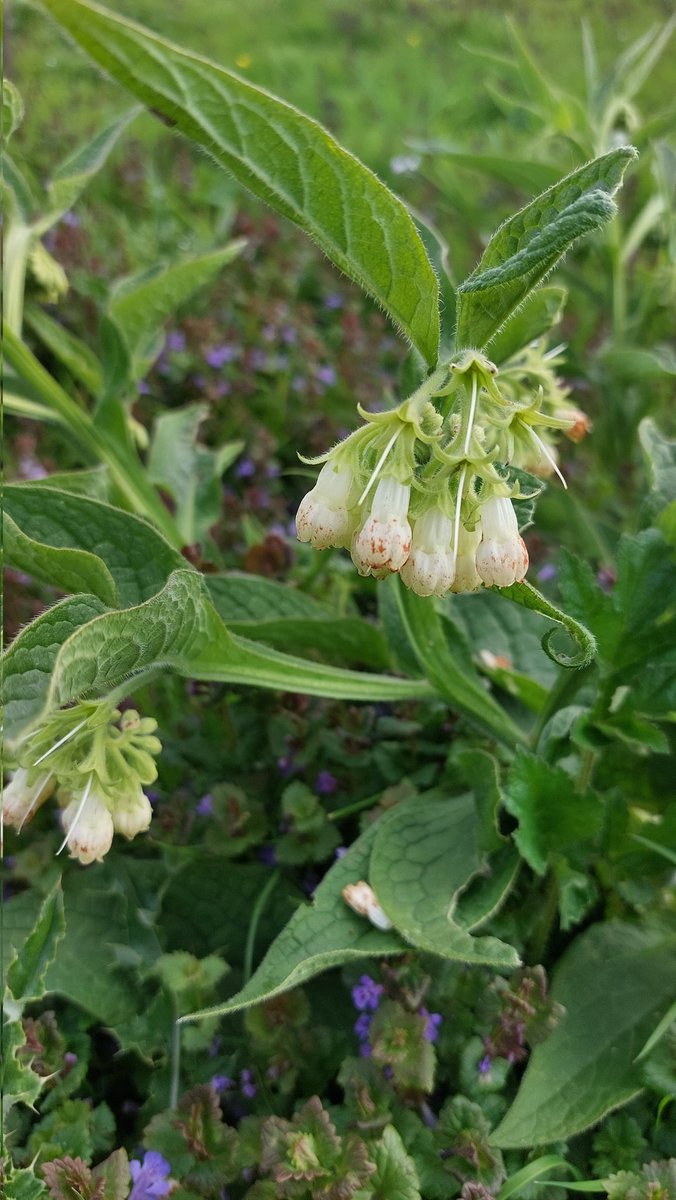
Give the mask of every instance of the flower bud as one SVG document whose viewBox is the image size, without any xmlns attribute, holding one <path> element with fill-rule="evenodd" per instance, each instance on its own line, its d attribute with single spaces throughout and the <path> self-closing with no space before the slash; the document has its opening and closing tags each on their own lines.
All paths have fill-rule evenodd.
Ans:
<svg viewBox="0 0 676 1200">
<path fill-rule="evenodd" d="M 353 474 L 349 468 L 337 469 L 332 461 L 328 461 L 321 469 L 315 485 L 301 502 L 296 515 L 296 526 L 298 541 L 308 542 L 316 549 L 343 546 L 349 544 L 350 522 L 348 507 L 348 498 L 353 485 Z"/>
<path fill-rule="evenodd" d="M 579 409 L 573 409 L 559 414 L 560 416 L 569 418 L 571 422 L 569 428 L 565 429 L 564 433 L 567 438 L 574 443 L 578 443 L 583 440 L 591 427 L 591 423 L 589 418 L 586 413 Z"/>
<path fill-rule="evenodd" d="M 377 484 L 369 516 L 361 529 L 353 540 L 352 559 L 360 574 L 365 575 L 381 571 L 398 572 L 409 556 L 412 534 L 407 515 L 410 496 L 410 486 L 401 484 L 393 476 L 384 476 Z"/>
<path fill-rule="evenodd" d="M 103 799 L 92 790 L 87 797 L 81 810 L 82 798 L 72 800 L 62 812 L 61 819 L 71 857 L 76 858 L 83 864 L 101 861 L 112 845 L 114 829 L 112 817 Z"/>
<path fill-rule="evenodd" d="M 30 819 L 40 806 L 50 795 L 54 786 L 54 780 L 51 772 L 47 772 L 36 778 L 33 773 L 20 767 L 14 773 L 11 781 L 2 788 L 2 816 L 5 825 L 20 829 L 26 820 Z"/>
<path fill-rule="evenodd" d="M 455 567 L 455 574 L 451 590 L 455 593 L 473 593 L 482 587 L 482 580 L 476 569 L 476 554 L 481 538 L 480 529 L 470 533 L 461 523 L 459 529 L 458 546 Z"/>
<path fill-rule="evenodd" d="M 353 884 L 348 884 L 342 890 L 342 897 L 346 904 L 357 914 L 366 918 L 378 929 L 385 930 L 392 928 L 392 923 L 387 916 L 377 901 L 375 894 L 369 884 L 363 881 Z"/>
<path fill-rule="evenodd" d="M 516 514 L 510 499 L 503 497 L 491 497 L 481 506 L 480 517 L 482 539 L 476 554 L 476 570 L 486 586 L 508 587 L 524 578 L 529 562 L 527 549 L 519 534 Z"/>
<path fill-rule="evenodd" d="M 152 817 L 152 809 L 149 799 L 139 786 L 137 791 L 128 794 L 116 799 L 112 813 L 112 818 L 114 830 L 131 840 L 139 833 L 148 830 Z"/>
<path fill-rule="evenodd" d="M 453 530 L 452 521 L 437 507 L 428 510 L 416 521 L 413 530 L 410 555 L 401 570 L 401 578 L 405 585 L 420 596 L 445 595 L 451 587 L 455 573 L 455 559 L 451 545 Z"/>
</svg>

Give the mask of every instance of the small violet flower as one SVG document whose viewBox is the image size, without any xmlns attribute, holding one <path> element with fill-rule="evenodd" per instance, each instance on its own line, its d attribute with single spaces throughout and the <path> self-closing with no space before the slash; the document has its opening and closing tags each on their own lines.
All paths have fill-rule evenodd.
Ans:
<svg viewBox="0 0 676 1200">
<path fill-rule="evenodd" d="M 219 1095 L 228 1090 L 234 1087 L 234 1080 L 222 1074 L 215 1074 L 211 1080 L 211 1085 L 215 1092 Z"/>
<path fill-rule="evenodd" d="M 384 989 L 382 985 L 375 982 L 372 978 L 367 975 L 361 975 L 359 983 L 354 986 L 351 993 L 354 1006 L 358 1011 L 363 1012 L 367 1010 L 375 1011 L 378 1006 L 380 999 Z"/>
<path fill-rule="evenodd" d="M 165 342 L 165 350 L 172 352 L 182 352 L 185 348 L 185 335 L 179 330 L 172 330 L 167 335 Z"/>
<path fill-rule="evenodd" d="M 171 1169 L 169 1164 L 158 1151 L 148 1151 L 144 1154 L 143 1163 L 133 1159 L 129 1162 L 129 1167 L 133 1185 L 128 1200 L 154 1200 L 154 1198 L 166 1196 L 170 1192 L 171 1183 L 168 1177 Z"/>
<path fill-rule="evenodd" d="M 331 365 L 322 365 L 317 367 L 315 374 L 317 382 L 328 388 L 336 383 L 336 371 Z"/>
<path fill-rule="evenodd" d="M 201 816 L 212 816 L 213 812 L 213 797 L 208 793 L 201 797 L 201 798 L 195 806 L 195 812 Z"/>
<path fill-rule="evenodd" d="M 423 1037 L 425 1041 L 430 1042 L 436 1041 L 439 1032 L 439 1028 L 442 1022 L 442 1016 L 438 1013 L 429 1013 L 425 1008 L 421 1008 L 418 1013 L 425 1018 L 425 1025 L 423 1033 Z"/>
<path fill-rule="evenodd" d="M 257 1089 L 255 1084 L 253 1081 L 253 1075 L 251 1069 L 243 1069 L 240 1073 L 240 1078 L 241 1090 L 244 1097 L 248 1099 L 253 1099 L 256 1095 Z"/>
<path fill-rule="evenodd" d="M 315 780 L 314 786 L 314 790 L 317 795 L 329 795 L 336 791 L 338 784 L 336 779 L 328 770 L 320 770 Z"/>
<path fill-rule="evenodd" d="M 213 369 L 220 369 L 226 364 L 233 361 L 237 357 L 237 352 L 235 348 L 227 343 L 222 344 L 208 349 L 203 355 L 205 363 Z"/>
<path fill-rule="evenodd" d="M 371 1017 L 369 1013 L 363 1012 L 358 1018 L 353 1027 L 354 1031 L 360 1042 L 367 1041 L 371 1021 Z"/>
</svg>

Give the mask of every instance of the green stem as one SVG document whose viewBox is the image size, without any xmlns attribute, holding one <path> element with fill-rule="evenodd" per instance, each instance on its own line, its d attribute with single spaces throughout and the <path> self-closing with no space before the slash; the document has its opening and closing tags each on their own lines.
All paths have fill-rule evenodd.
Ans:
<svg viewBox="0 0 676 1200">
<path fill-rule="evenodd" d="M 182 541 L 172 517 L 145 476 L 141 464 L 125 454 L 96 427 L 88 413 L 84 412 L 58 384 L 7 324 L 3 321 L 3 348 L 7 361 L 36 391 L 47 406 L 58 415 L 87 454 L 108 467 L 111 477 L 130 509 L 152 521 L 175 548 L 181 548 Z"/>
<path fill-rule="evenodd" d="M 548 879 L 544 901 L 537 919 L 530 943 L 530 961 L 535 965 L 542 961 L 556 915 L 558 899 L 558 887 L 554 876 L 551 872 Z"/>
<path fill-rule="evenodd" d="M 170 1052 L 171 1060 L 170 1088 L 169 1097 L 169 1108 L 174 1110 L 177 1106 L 180 1087 L 180 1068 L 181 1046 L 181 1027 L 178 1022 L 178 1014 L 175 1012 L 175 1019 L 172 1027 L 171 1038 L 171 1048 Z"/>
<path fill-rule="evenodd" d="M 10 225 L 6 235 L 4 249 L 4 318 L 10 329 L 20 336 L 22 326 L 26 268 L 34 233 L 30 227 L 19 222 L 15 222 Z"/>
<path fill-rule="evenodd" d="M 577 794 L 584 794 L 588 789 L 590 782 L 595 760 L 595 751 L 592 749 L 588 749 L 583 752 L 581 759 L 580 767 L 576 781 L 575 789 Z"/>
<path fill-rule="evenodd" d="M 248 929 L 244 953 L 243 972 L 243 983 L 246 984 L 252 975 L 253 967 L 253 957 L 256 935 L 261 916 L 266 904 L 280 877 L 280 871 L 275 871 L 267 881 L 254 904 Z"/>
<path fill-rule="evenodd" d="M 328 820 L 334 822 L 340 821 L 344 818 L 374 806 L 380 800 L 382 793 L 377 794 L 355 802 L 328 814 Z"/>
</svg>

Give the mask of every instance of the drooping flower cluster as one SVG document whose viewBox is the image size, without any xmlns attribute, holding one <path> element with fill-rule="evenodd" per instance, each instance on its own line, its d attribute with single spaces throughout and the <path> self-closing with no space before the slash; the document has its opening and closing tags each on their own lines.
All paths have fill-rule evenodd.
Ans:
<svg viewBox="0 0 676 1200">
<path fill-rule="evenodd" d="M 558 349 L 548 355 L 539 343 L 506 364 L 505 389 L 497 387 L 495 366 L 479 353 L 467 352 L 459 361 L 440 368 L 393 411 L 371 414 L 358 410 L 366 423 L 316 462 L 324 463 L 315 485 L 301 502 L 296 519 L 298 539 L 316 548 L 347 547 L 360 574 L 382 578 L 397 572 L 405 586 L 422 596 L 475 591 L 482 587 L 508 587 L 523 580 L 529 564 L 513 501 L 533 496 L 522 474 L 527 470 L 541 474 L 557 469 L 554 447 L 534 430 L 580 429 L 584 415 L 566 407 L 566 393 L 552 370 Z"/>
<path fill-rule="evenodd" d="M 65 836 L 62 849 L 67 845 L 71 856 L 86 864 L 101 860 L 111 847 L 115 832 L 129 839 L 148 829 L 152 814 L 150 802 L 143 789 L 154 781 L 157 775 L 155 759 L 162 747 L 155 733 L 158 724 L 151 718 L 141 718 L 134 709 L 121 713 L 111 701 L 82 701 L 68 709 L 54 712 L 20 745 L 17 755 L 17 768 L 2 794 L 2 815 L 4 823 L 19 830 L 54 792 L 61 808 L 61 821 Z"/>
</svg>

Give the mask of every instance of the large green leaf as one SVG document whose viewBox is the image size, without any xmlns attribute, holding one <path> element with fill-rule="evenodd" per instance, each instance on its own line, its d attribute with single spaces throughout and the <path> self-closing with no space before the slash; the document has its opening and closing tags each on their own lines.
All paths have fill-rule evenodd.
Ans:
<svg viewBox="0 0 676 1200">
<path fill-rule="evenodd" d="M 522 856 L 532 869 L 542 876 L 553 858 L 572 853 L 581 848 L 588 847 L 600 832 L 605 817 L 599 802 L 592 794 L 578 794 L 574 788 L 574 782 L 564 770 L 520 749 L 511 767 L 505 788 L 504 799 L 507 810 L 519 820 L 519 826 L 513 836 Z"/>
<path fill-rule="evenodd" d="M 132 22 L 84 0 L 43 0 L 43 6 L 99 66 L 166 122 L 205 149 L 238 180 L 313 237 L 331 260 L 379 302 L 432 367 L 437 362 L 439 327 L 436 279 L 411 219 L 401 202 L 360 162 L 341 148 L 320 125 L 284 102 L 213 63 L 172 44 Z"/>
<path fill-rule="evenodd" d="M 627 1102 L 641 1090 L 640 1070 L 634 1060 L 673 999 L 676 988 L 676 945 L 673 939 L 617 921 L 595 925 L 576 940 L 561 961 L 551 989 L 551 998 L 567 1010 L 553 1033 L 534 1050 L 514 1102 L 489 1140 L 500 1148 L 529 1147 L 567 1139 L 599 1121 L 609 1111 Z"/>
<path fill-rule="evenodd" d="M 614 216 L 617 209 L 612 197 L 620 186 L 626 166 L 637 156 L 633 147 L 622 147 L 596 159 L 565 177 L 500 226 L 491 239 L 477 267 L 457 290 L 458 321 L 456 339 L 458 349 L 469 347 L 482 348 L 489 342 L 509 317 L 551 270 L 570 245 L 582 235 L 598 229 Z"/>
<path fill-rule="evenodd" d="M 519 966 L 519 955 L 512 947 L 493 937 L 474 937 L 454 920 L 457 897 L 482 867 L 478 846 L 478 822 L 472 795 L 448 798 L 431 795 L 400 803 L 378 822 L 370 865 L 369 880 L 385 913 L 405 939 L 416 948 L 450 959 L 502 967 Z"/>
<path fill-rule="evenodd" d="M 361 673 L 295 658 L 230 634 L 211 604 L 203 578 L 193 570 L 174 570 L 163 589 L 140 606 L 109 612 L 96 597 L 79 596 L 58 604 L 27 626 L 11 645 L 4 659 L 5 729 L 10 742 L 54 708 L 81 697 L 101 695 L 121 686 L 132 676 L 145 676 L 149 671 L 170 669 L 189 678 L 235 683 L 331 697 L 366 701 L 398 699 L 431 694 L 425 682 Z"/>
<path fill-rule="evenodd" d="M 43 485 L 25 483 L 5 486 L 3 494 L 4 512 L 19 532 L 10 531 L 6 548 L 10 563 L 67 591 L 88 591 L 98 596 L 108 604 L 135 605 L 159 592 L 171 570 L 186 566 L 186 560 L 165 541 L 162 535 L 144 520 L 98 500 L 53 489 L 46 493 Z M 82 573 L 78 584 L 77 565 L 82 564 Z M 57 574 L 50 579 L 51 570 Z"/>
<path fill-rule="evenodd" d="M 367 830 L 332 867 L 316 890 L 311 903 L 300 907 L 273 943 L 259 966 L 243 989 L 225 1003 L 191 1016 L 224 1015 L 263 1001 L 304 982 L 328 968 L 364 958 L 405 953 L 406 944 L 395 930 L 384 932 L 375 928 L 364 918 L 357 916 L 345 903 L 341 894 L 344 887 L 367 878 L 372 845 L 379 826 L 376 822 Z"/>
</svg>

